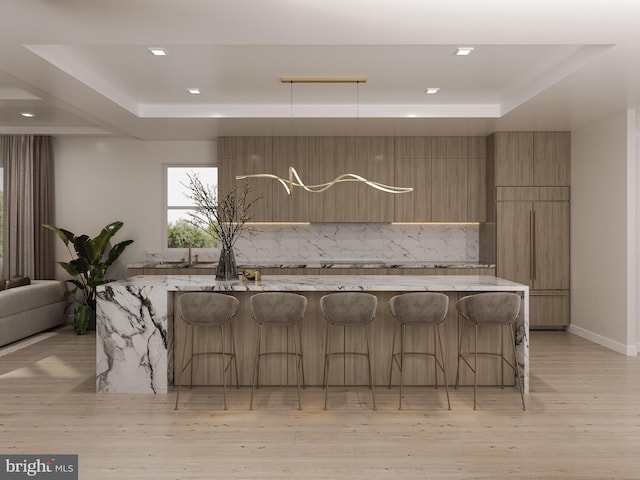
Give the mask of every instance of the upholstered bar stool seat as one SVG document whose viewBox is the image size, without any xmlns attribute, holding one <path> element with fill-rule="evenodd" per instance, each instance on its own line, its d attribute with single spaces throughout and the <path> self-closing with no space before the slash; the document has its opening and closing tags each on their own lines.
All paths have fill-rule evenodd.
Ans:
<svg viewBox="0 0 640 480">
<path fill-rule="evenodd" d="M 369 384 L 372 393 L 373 409 L 376 409 L 374 388 L 371 361 L 371 350 L 368 326 L 374 319 L 377 305 L 377 296 L 362 292 L 341 292 L 333 293 L 321 297 L 320 306 L 327 324 L 325 347 L 324 375 L 325 401 L 325 411 L 327 407 L 327 398 L 328 394 L 330 358 L 337 355 L 346 356 L 346 355 L 365 356 L 368 362 Z M 364 327 L 366 341 L 366 352 L 333 352 L 331 341 L 335 325 L 343 326 L 345 329 L 349 327 Z"/>
<path fill-rule="evenodd" d="M 287 358 L 294 357 L 299 409 L 301 409 L 300 374 L 302 372 L 302 383 L 304 387 L 304 369 L 301 334 L 298 324 L 302 321 L 307 309 L 308 302 L 306 297 L 299 294 L 283 292 L 256 293 L 250 299 L 251 310 L 253 318 L 258 324 L 257 342 L 254 367 L 252 377 L 252 385 L 250 405 L 251 410 L 253 406 L 254 391 L 259 382 L 259 369 L 260 359 L 265 356 L 278 355 L 283 355 Z M 290 352 L 288 338 L 286 351 L 261 351 L 261 340 L 265 326 L 292 328 L 294 352 Z"/>
<path fill-rule="evenodd" d="M 240 302 L 233 296 L 212 292 L 193 292 L 182 294 L 179 298 L 179 305 L 182 319 L 186 324 L 186 329 L 182 354 L 181 367 L 178 373 L 178 389 L 175 407 L 177 411 L 183 371 L 191 365 L 191 379 L 193 383 L 193 358 L 199 356 L 218 355 L 222 357 L 222 378 L 224 397 L 224 409 L 227 410 L 226 385 L 226 374 L 232 363 L 235 365 L 236 385 L 238 385 L 238 372 L 235 351 L 235 342 L 231 320 L 236 313 Z M 194 326 L 220 329 L 220 351 L 194 352 Z M 229 333 L 230 351 L 225 351 L 225 326 L 229 322 Z M 191 356 L 185 364 L 187 340 L 191 336 Z"/>
<path fill-rule="evenodd" d="M 459 315 L 458 360 L 457 364 L 456 387 L 459 383 L 459 372 L 461 360 L 472 370 L 474 378 L 474 411 L 476 407 L 478 355 L 489 355 L 498 356 L 501 361 L 502 378 L 501 383 L 504 388 L 504 377 L 503 368 L 505 363 L 513 370 L 516 376 L 516 382 L 519 386 L 523 410 L 526 409 L 522 378 L 517 360 L 514 327 L 519 315 L 521 303 L 521 298 L 518 294 L 505 292 L 492 292 L 467 296 L 459 300 L 455 305 Z M 478 352 L 478 327 L 495 326 L 500 327 L 500 352 Z M 470 322 L 474 327 L 473 352 L 462 352 L 462 341 L 465 322 Z M 513 364 L 506 358 L 503 351 L 502 330 L 507 327 L 510 333 L 513 352 Z M 474 360 L 473 366 L 467 358 L 472 356 Z"/>
<path fill-rule="evenodd" d="M 449 410 L 451 409 L 446 375 L 444 356 L 439 326 L 445 321 L 448 312 L 449 300 L 448 296 L 440 293 L 428 292 L 418 292 L 399 295 L 392 297 L 389 302 L 391 313 L 398 321 L 400 325 L 400 352 L 395 354 L 395 328 L 392 345 L 392 354 L 389 379 L 389 389 L 391 385 L 392 374 L 394 365 L 398 366 L 400 373 L 400 380 L 399 409 L 402 409 L 405 357 L 409 355 L 425 356 L 434 358 L 435 389 L 438 387 L 438 369 L 442 372 Z M 433 353 L 425 351 L 406 351 L 405 347 L 407 327 L 428 327 L 434 330 L 433 343 Z M 438 358 L 438 346 L 440 350 L 440 355 Z"/>
</svg>

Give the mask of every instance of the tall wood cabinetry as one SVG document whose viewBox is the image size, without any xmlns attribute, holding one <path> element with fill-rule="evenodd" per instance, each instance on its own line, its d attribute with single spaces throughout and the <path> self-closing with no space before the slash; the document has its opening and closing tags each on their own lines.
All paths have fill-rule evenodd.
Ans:
<svg viewBox="0 0 640 480">
<path fill-rule="evenodd" d="M 264 198 L 256 204 L 253 221 L 265 222 L 483 222 L 486 215 L 486 193 L 485 180 L 486 158 L 485 137 L 450 136 L 445 137 L 218 137 L 219 192 L 225 194 L 238 184 L 234 177 L 244 174 L 267 173 L 289 178 L 288 166 L 293 166 L 306 184 L 324 184 L 346 173 L 354 173 L 383 184 L 414 188 L 413 192 L 396 195 L 374 189 L 360 183 L 346 182 L 337 184 L 322 194 L 313 194 L 297 188 L 290 197 L 275 179 L 252 178 L 247 180 L 254 194 Z"/>
<path fill-rule="evenodd" d="M 495 195 L 495 243 L 497 276 L 530 285 L 530 326 L 536 328 L 562 328 L 569 324 L 570 255 L 569 246 L 570 222 L 570 134 L 566 132 L 501 132 L 489 136 L 487 145 L 489 168 L 494 174 L 494 178 L 487 180 Z"/>
</svg>

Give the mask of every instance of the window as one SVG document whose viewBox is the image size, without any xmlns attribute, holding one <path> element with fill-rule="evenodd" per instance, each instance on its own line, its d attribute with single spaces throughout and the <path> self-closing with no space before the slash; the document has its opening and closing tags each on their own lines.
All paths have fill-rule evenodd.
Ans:
<svg viewBox="0 0 640 480">
<path fill-rule="evenodd" d="M 189 175 L 197 175 L 204 184 L 217 189 L 217 167 L 194 166 L 190 167 L 181 166 L 177 167 L 171 166 L 165 166 L 166 185 L 167 237 L 166 244 L 167 248 L 187 248 L 190 243 L 192 248 L 212 248 L 217 246 L 217 240 L 209 234 L 189 222 L 189 211 L 193 211 L 194 203 L 189 197 Z"/>
</svg>

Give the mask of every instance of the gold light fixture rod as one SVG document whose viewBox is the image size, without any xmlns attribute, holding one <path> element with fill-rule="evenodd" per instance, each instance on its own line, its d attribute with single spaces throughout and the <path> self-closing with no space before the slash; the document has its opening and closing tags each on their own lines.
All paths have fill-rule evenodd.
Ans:
<svg viewBox="0 0 640 480">
<path fill-rule="evenodd" d="M 366 83 L 368 78 L 364 77 L 281 77 L 280 79 L 281 83 Z"/>
</svg>

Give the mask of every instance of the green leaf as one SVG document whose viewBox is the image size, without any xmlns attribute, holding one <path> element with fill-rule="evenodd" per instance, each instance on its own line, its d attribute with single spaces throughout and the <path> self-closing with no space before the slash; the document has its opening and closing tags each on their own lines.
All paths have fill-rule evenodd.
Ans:
<svg viewBox="0 0 640 480">
<path fill-rule="evenodd" d="M 66 262 L 58 262 L 59 265 L 68 273 L 73 276 L 77 276 L 81 274 L 80 273 L 72 263 Z"/>
<path fill-rule="evenodd" d="M 134 242 L 132 240 L 126 240 L 119 243 L 113 246 L 109 252 L 108 257 L 106 261 L 106 265 L 108 266 L 112 265 L 123 252 L 127 246 Z"/>
<path fill-rule="evenodd" d="M 74 243 L 74 248 L 79 258 L 85 259 L 89 264 L 94 264 L 100 260 L 100 256 L 92 239 L 87 235 L 82 235 L 75 238 Z"/>
<path fill-rule="evenodd" d="M 123 222 L 119 221 L 116 221 L 104 227 L 98 236 L 93 239 L 93 244 L 101 259 L 104 253 L 109 241 L 123 226 Z"/>
<path fill-rule="evenodd" d="M 77 273 L 71 275 L 82 275 L 88 273 L 91 268 L 91 266 L 85 257 L 80 257 L 69 262 L 70 267 Z"/>
<path fill-rule="evenodd" d="M 68 246 L 69 242 L 73 242 L 75 236 L 72 232 L 57 227 L 49 224 L 43 224 L 43 227 L 53 231 L 60 237 L 66 246 Z"/>
</svg>

